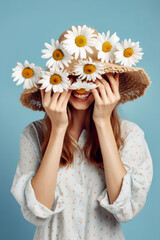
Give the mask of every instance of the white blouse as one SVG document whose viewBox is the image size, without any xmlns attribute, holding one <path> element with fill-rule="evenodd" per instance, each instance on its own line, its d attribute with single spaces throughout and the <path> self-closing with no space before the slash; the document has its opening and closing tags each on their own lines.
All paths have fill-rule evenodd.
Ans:
<svg viewBox="0 0 160 240">
<path fill-rule="evenodd" d="M 35 121 L 26 126 L 20 137 L 20 156 L 11 189 L 11 192 L 21 207 L 22 213 L 25 219 L 37 227 L 34 236 L 34 240 L 44 239 L 59 240 L 104 240 L 108 239 L 121 240 L 125 239 L 121 226 L 121 222 L 128 222 L 140 213 L 146 201 L 147 195 L 151 185 L 153 174 L 153 170 L 152 159 L 145 139 L 143 130 L 135 123 L 124 119 L 120 119 L 121 128 L 122 132 L 122 136 L 125 140 L 125 146 L 119 152 L 122 161 L 127 172 L 123 179 L 121 190 L 117 198 L 113 204 L 109 204 L 109 199 L 105 179 L 105 175 L 104 170 L 99 168 L 94 165 L 89 163 L 85 157 L 84 153 L 81 155 L 77 147 L 74 156 L 74 160 L 71 166 L 67 167 L 59 168 L 55 193 L 55 200 L 51 210 L 42 204 L 36 199 L 34 191 L 31 184 L 31 180 L 35 174 L 41 162 L 40 148 L 40 144 L 38 135 L 38 131 L 41 127 L 42 120 Z M 84 128 L 78 140 L 81 149 L 85 143 L 87 132 Z"/>
</svg>

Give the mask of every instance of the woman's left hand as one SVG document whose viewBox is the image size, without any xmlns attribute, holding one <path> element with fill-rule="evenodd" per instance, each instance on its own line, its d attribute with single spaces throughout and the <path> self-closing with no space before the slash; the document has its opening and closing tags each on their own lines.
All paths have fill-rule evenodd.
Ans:
<svg viewBox="0 0 160 240">
<path fill-rule="evenodd" d="M 98 79 L 94 82 L 99 85 L 97 88 L 91 90 L 93 95 L 95 99 L 94 109 L 93 114 L 93 119 L 95 123 L 104 122 L 106 122 L 106 120 L 110 120 L 110 117 L 113 110 L 116 105 L 120 99 L 119 88 L 119 73 L 116 73 L 115 78 L 111 73 L 107 73 L 105 74 L 109 80 L 110 84 L 103 78 L 99 80 Z M 97 89 L 98 88 L 100 92 L 100 96 Z"/>
</svg>

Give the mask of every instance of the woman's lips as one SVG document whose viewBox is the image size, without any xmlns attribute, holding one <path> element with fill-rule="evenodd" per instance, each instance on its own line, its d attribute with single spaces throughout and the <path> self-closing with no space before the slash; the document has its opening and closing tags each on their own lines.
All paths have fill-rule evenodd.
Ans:
<svg viewBox="0 0 160 240">
<path fill-rule="evenodd" d="M 79 98 L 73 95 L 73 92 L 71 95 L 73 99 L 79 102 L 86 102 L 90 97 L 92 93 L 89 94 L 89 96 L 88 93 L 87 94 L 83 94 L 81 93 L 80 95 L 88 95 L 86 98 Z M 76 94 L 78 94 L 77 91 Z"/>
</svg>

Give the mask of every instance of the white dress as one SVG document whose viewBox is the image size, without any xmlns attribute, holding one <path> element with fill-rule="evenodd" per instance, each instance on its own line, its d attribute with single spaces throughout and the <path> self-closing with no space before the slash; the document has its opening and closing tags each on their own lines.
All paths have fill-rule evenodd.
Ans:
<svg viewBox="0 0 160 240">
<path fill-rule="evenodd" d="M 109 199 L 105 179 L 105 175 L 103 170 L 89 163 L 85 157 L 83 152 L 82 157 L 77 147 L 74 157 L 74 161 L 69 168 L 65 167 L 59 169 L 57 177 L 57 183 L 55 193 L 55 200 L 51 210 L 37 201 L 31 183 L 31 179 L 35 174 L 41 162 L 40 149 L 40 144 L 38 134 L 38 130 L 41 126 L 42 120 L 35 121 L 26 126 L 20 137 L 20 156 L 11 189 L 11 192 L 21 207 L 22 213 L 25 219 L 36 226 L 34 240 L 95 240 L 104 240 L 108 239 L 117 240 L 121 240 L 125 239 L 121 226 L 121 222 L 127 222 L 134 218 L 142 209 L 146 201 L 147 195 L 151 185 L 153 174 L 153 170 L 152 159 L 145 139 L 143 130 L 135 123 L 120 118 L 121 124 L 122 136 L 125 140 L 125 145 L 123 149 L 119 151 L 121 159 L 127 172 L 123 179 L 122 187 L 118 197 L 113 204 L 109 204 Z M 85 143 L 87 132 L 84 128 L 78 140 L 78 143 L 82 148 Z"/>
</svg>

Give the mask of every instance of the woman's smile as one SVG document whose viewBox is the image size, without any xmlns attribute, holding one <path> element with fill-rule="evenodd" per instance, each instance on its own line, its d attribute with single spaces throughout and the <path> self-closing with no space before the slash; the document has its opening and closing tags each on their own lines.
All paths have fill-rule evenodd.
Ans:
<svg viewBox="0 0 160 240">
<path fill-rule="evenodd" d="M 82 94 L 74 92 L 72 92 L 71 95 L 74 100 L 80 102 L 86 102 L 90 97 L 92 93 L 93 92 L 87 93 L 83 94 L 85 93 Z"/>
</svg>

